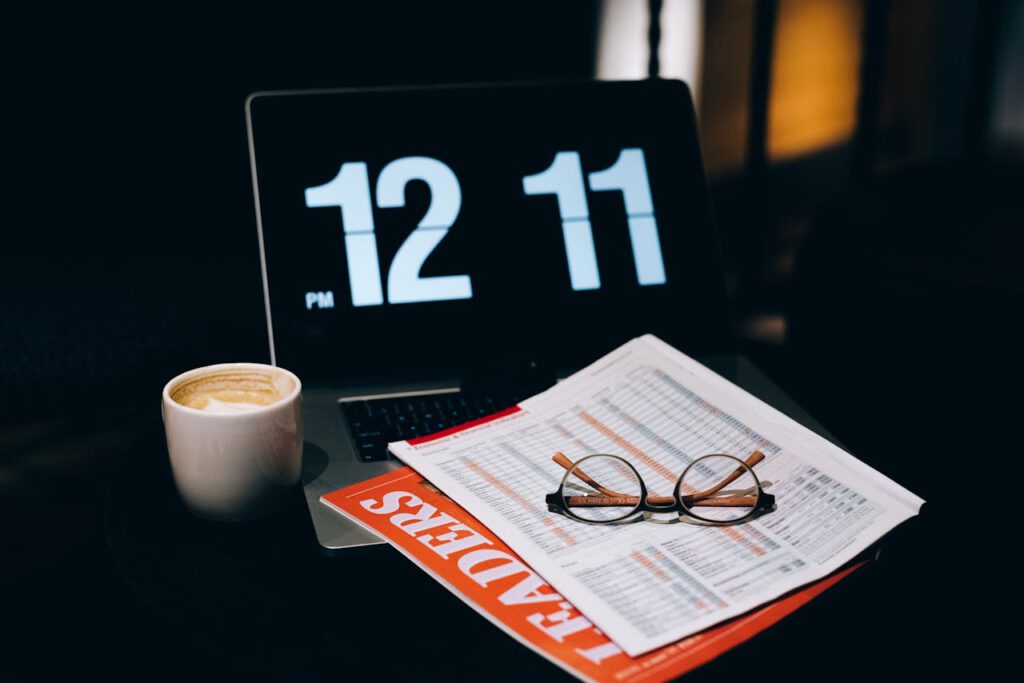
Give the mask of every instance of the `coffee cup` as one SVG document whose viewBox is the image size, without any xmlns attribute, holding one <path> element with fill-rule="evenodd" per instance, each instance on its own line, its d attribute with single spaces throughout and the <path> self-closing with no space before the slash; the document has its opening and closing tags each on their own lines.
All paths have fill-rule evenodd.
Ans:
<svg viewBox="0 0 1024 683">
<path fill-rule="evenodd" d="M 293 373 L 278 367 L 255 363 L 229 363 L 202 367 L 180 374 L 165 385 L 162 394 L 162 412 L 173 477 L 182 500 L 191 511 L 203 518 L 220 521 L 238 521 L 256 518 L 273 510 L 288 494 L 300 477 L 302 452 L 301 382 Z"/>
</svg>

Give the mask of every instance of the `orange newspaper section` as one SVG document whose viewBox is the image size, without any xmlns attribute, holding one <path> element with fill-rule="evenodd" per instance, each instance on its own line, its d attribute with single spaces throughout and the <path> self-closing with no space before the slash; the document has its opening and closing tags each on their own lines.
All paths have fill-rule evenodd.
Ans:
<svg viewBox="0 0 1024 683">
<path fill-rule="evenodd" d="M 657 681 L 676 677 L 716 657 L 788 615 L 863 564 L 854 565 L 743 616 L 639 657 L 630 657 L 605 636 L 493 534 L 463 509 L 431 488 L 411 468 L 403 468 L 324 496 L 325 503 L 376 532 L 509 634 L 574 675 L 596 681 Z M 641 563 L 651 562 L 646 558 L 636 558 Z"/>
</svg>

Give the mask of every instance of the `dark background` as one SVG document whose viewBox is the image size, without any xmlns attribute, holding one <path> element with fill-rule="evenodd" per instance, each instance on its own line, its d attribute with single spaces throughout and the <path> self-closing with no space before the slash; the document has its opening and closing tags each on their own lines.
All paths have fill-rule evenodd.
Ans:
<svg viewBox="0 0 1024 683">
<path fill-rule="evenodd" d="M 387 652 L 299 612 L 287 595 L 262 595 L 255 614 L 232 590 L 262 582 L 263 554 L 218 575 L 219 561 L 199 562 L 227 542 L 282 559 L 301 555 L 310 545 L 269 528 L 229 532 L 149 520 L 168 499 L 156 395 L 166 378 L 193 366 L 227 360 L 267 360 L 242 102 L 251 91 L 270 89 L 593 77 L 601 14 L 597 3 L 307 5 L 238 10 L 163 5 L 131 10 L 65 9 L 9 17 L 4 52 L 5 173 L 0 270 L 0 562 L 7 628 L 0 638 L 0 676 L 13 681 L 93 674 L 116 678 L 207 674 L 317 678 L 322 654 L 354 647 L 371 659 Z M 749 674 L 802 659 L 798 679 L 837 659 L 851 675 L 922 675 L 997 668 L 1006 639 L 994 618 L 1012 601 L 1014 480 L 1018 477 L 1021 295 L 1022 3 L 762 1 L 707 3 L 699 113 L 740 347 L 859 457 L 930 501 L 921 517 L 897 532 L 874 572 L 701 671 L 697 677 Z M 845 9 L 841 22 L 852 37 L 843 60 L 854 65 L 848 90 L 803 86 L 837 107 L 794 122 L 850 120 L 817 143 L 786 146 L 786 100 L 796 67 L 831 63 L 819 46 L 797 40 L 827 6 Z M 483 622 L 386 554 L 341 570 L 417 586 L 398 596 L 446 615 L 457 630 Z M 513 677 L 555 670 L 489 630 L 475 650 Z M 156 549 L 202 538 L 203 552 L 167 558 Z M 148 562 L 181 579 L 175 591 L 155 589 Z M 414 657 L 384 666 L 411 676 Z M 385 633 L 389 622 L 376 614 L 367 626 Z M 430 655 L 433 646 L 410 643 L 413 654 Z M 188 590 L 211 590 L 205 602 Z"/>
</svg>

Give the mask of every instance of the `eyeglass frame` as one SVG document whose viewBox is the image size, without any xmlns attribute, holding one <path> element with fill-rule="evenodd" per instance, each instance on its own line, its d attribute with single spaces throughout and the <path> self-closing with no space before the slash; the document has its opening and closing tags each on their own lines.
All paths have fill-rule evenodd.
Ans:
<svg viewBox="0 0 1024 683">
<path fill-rule="evenodd" d="M 544 496 L 549 512 L 564 514 L 574 521 L 596 525 L 605 525 L 623 523 L 639 513 L 647 519 L 646 513 L 674 513 L 693 518 L 703 523 L 716 526 L 728 526 L 747 522 L 757 514 L 772 511 L 775 507 L 775 496 L 765 491 L 753 468 L 766 457 L 760 450 L 754 450 L 745 462 L 732 454 L 711 453 L 700 456 L 687 465 L 675 483 L 672 496 L 650 496 L 642 476 L 632 464 L 622 456 L 611 454 L 590 454 L 574 462 L 559 451 L 551 458 L 566 470 L 557 490 Z M 736 461 L 741 466 L 721 482 L 705 493 L 710 496 L 742 475 L 744 469 L 752 476 L 756 485 L 756 500 L 745 515 L 733 520 L 716 520 L 706 518 L 692 512 L 683 501 L 680 491 L 683 480 L 689 470 L 702 460 L 709 457 L 725 457 Z M 564 486 L 575 469 L 581 480 L 599 490 L 604 489 L 612 493 L 601 496 L 592 496 L 596 499 L 638 499 L 635 507 L 620 517 L 607 520 L 593 520 L 584 518 L 572 512 L 564 494 Z M 585 461 L 597 457 L 611 457 L 624 463 L 635 475 L 640 488 L 640 496 L 629 496 L 618 493 L 599 485 L 592 480 L 588 482 L 582 478 L 591 479 L 578 466 Z M 651 499 L 665 501 L 652 504 Z"/>
</svg>

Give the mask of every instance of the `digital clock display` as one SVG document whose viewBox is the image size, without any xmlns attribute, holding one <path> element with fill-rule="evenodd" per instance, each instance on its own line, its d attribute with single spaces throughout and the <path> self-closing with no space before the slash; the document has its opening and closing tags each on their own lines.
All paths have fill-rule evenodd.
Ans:
<svg viewBox="0 0 1024 683">
<path fill-rule="evenodd" d="M 538 359 L 569 371 L 632 336 L 651 331 L 693 353 L 721 350 L 727 319 L 722 276 L 688 92 L 680 82 L 590 83 L 261 94 L 249 98 L 248 111 L 268 299 L 276 361 L 311 378 L 354 379 L 429 368 L 456 373 L 488 356 L 507 354 Z"/>
</svg>

